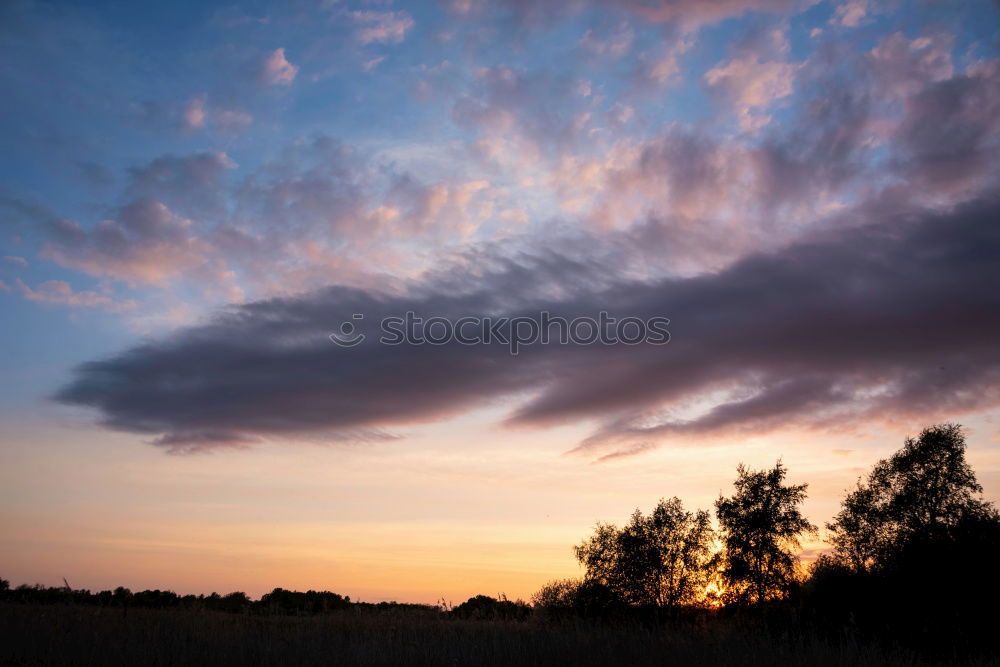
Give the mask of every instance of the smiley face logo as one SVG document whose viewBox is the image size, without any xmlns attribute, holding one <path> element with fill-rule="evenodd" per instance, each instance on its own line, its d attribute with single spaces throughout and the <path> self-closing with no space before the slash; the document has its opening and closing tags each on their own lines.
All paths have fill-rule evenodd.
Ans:
<svg viewBox="0 0 1000 667">
<path fill-rule="evenodd" d="M 366 337 L 365 334 L 356 331 L 355 324 L 350 320 L 346 320 L 340 325 L 339 330 L 329 334 L 330 340 L 335 344 L 341 347 L 353 347 L 364 341 Z M 364 314 L 353 314 L 352 320 L 363 320 Z"/>
</svg>

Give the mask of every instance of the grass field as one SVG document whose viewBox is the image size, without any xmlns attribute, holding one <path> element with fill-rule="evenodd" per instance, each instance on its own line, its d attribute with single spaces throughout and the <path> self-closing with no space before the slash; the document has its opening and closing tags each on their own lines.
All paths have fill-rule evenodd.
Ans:
<svg viewBox="0 0 1000 667">
<path fill-rule="evenodd" d="M 922 660 L 904 649 L 865 644 L 849 638 L 828 640 L 811 633 L 770 632 L 722 620 L 673 627 L 635 624 L 604 624 L 579 620 L 556 623 L 533 619 L 524 622 L 460 620 L 432 610 L 400 609 L 381 611 L 350 609 L 314 616 L 255 616 L 209 611 L 105 608 L 88 606 L 0 603 L 0 665 L 433 665 L 737 665 L 830 665 L 941 664 L 942 659 Z"/>
</svg>

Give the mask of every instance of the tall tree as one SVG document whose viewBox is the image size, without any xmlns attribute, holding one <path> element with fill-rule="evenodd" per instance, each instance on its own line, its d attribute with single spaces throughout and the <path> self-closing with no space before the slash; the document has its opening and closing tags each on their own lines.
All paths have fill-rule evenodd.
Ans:
<svg viewBox="0 0 1000 667">
<path fill-rule="evenodd" d="M 979 497 L 983 491 L 965 458 L 966 444 L 961 425 L 941 424 L 924 429 L 917 439 L 907 437 L 902 448 L 887 459 L 880 460 L 866 478 L 858 480 L 856 488 L 845 497 L 840 512 L 827 525 L 838 559 L 860 572 L 884 566 L 908 546 L 951 540 L 973 522 L 996 521 L 996 509 Z"/>
<path fill-rule="evenodd" d="M 795 580 L 800 535 L 817 530 L 802 514 L 799 507 L 806 496 L 807 484 L 783 485 L 787 471 L 780 459 L 771 470 L 750 471 L 741 463 L 737 469 L 734 495 L 727 498 L 720 495 L 715 506 L 723 543 L 721 575 L 726 585 L 726 598 L 735 603 L 754 603 L 784 596 Z"/>
<path fill-rule="evenodd" d="M 598 524 L 593 535 L 575 548 L 577 559 L 585 566 L 587 580 L 600 582 L 630 604 L 672 607 L 694 602 L 703 594 L 708 577 L 713 533 L 708 512 L 701 510 L 690 512 L 685 510 L 680 499 L 661 500 L 649 516 L 636 509 L 628 523 L 621 529 L 609 524 Z"/>
</svg>

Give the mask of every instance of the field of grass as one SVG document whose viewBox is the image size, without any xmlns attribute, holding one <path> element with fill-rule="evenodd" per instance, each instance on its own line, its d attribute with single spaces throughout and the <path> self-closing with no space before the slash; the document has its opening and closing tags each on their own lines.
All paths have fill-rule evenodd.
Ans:
<svg viewBox="0 0 1000 667">
<path fill-rule="evenodd" d="M 90 606 L 0 603 L 0 665 L 357 665 L 370 666 L 393 665 L 624 665 L 635 667 L 650 665 L 832 665 L 941 664 L 941 659 L 922 660 L 906 650 L 864 644 L 849 638 L 827 640 L 811 633 L 771 632 L 723 620 L 677 625 L 608 624 L 578 620 L 556 623 L 534 618 L 524 622 L 460 620 L 430 609 L 344 610 L 313 616 L 269 616 L 234 614 L 203 610 L 102 608 Z"/>
</svg>

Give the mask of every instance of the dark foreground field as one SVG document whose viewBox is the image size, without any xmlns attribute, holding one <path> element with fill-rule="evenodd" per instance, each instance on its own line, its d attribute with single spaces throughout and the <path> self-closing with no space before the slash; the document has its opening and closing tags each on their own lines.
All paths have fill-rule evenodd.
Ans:
<svg viewBox="0 0 1000 667">
<path fill-rule="evenodd" d="M 137 609 L 127 610 L 68 605 L 0 604 L 0 665 L 201 665 L 629 665 L 829 665 L 942 664 L 943 656 L 927 660 L 903 649 L 862 643 L 850 638 L 826 640 L 809 633 L 771 633 L 725 621 L 679 626 L 610 625 L 579 620 L 570 622 L 461 620 L 433 612 L 410 609 L 382 611 L 345 610 L 317 616 L 257 616 L 208 611 Z M 997 664 L 975 660 L 963 664 Z"/>
</svg>

